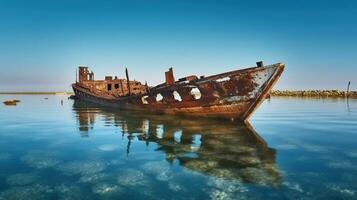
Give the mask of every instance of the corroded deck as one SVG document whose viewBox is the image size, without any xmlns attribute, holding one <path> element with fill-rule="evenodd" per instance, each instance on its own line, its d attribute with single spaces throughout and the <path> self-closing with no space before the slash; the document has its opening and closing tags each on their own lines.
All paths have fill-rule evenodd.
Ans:
<svg viewBox="0 0 357 200">
<path fill-rule="evenodd" d="M 82 99 L 103 105 L 117 108 L 152 112 L 159 113 L 176 114 L 224 118 L 243 121 L 249 118 L 249 117 L 265 98 L 284 70 L 284 65 L 280 63 L 272 65 L 256 67 L 228 72 L 212 76 L 198 78 L 194 76 L 187 77 L 175 82 L 171 80 L 155 87 L 147 87 L 147 90 L 138 94 L 122 96 L 118 97 L 114 95 L 105 95 L 97 94 L 96 92 L 77 83 L 73 85 L 76 97 Z"/>
</svg>

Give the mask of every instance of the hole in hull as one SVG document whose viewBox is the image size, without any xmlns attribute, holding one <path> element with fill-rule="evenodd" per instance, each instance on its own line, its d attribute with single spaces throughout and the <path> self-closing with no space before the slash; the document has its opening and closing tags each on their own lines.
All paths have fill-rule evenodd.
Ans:
<svg viewBox="0 0 357 200">
<path fill-rule="evenodd" d="M 163 100 L 163 95 L 162 97 L 161 93 L 158 93 L 156 96 L 156 101 L 158 102 Z"/>
<path fill-rule="evenodd" d="M 182 101 L 182 99 L 180 95 L 177 91 L 174 91 L 173 93 L 174 99 L 178 101 Z"/>
<path fill-rule="evenodd" d="M 202 95 L 201 94 L 200 90 L 196 87 L 192 88 L 190 92 L 194 99 L 196 100 L 200 99 Z"/>
<path fill-rule="evenodd" d="M 148 96 L 143 96 L 141 99 L 143 104 L 149 104 L 147 100 Z"/>
</svg>

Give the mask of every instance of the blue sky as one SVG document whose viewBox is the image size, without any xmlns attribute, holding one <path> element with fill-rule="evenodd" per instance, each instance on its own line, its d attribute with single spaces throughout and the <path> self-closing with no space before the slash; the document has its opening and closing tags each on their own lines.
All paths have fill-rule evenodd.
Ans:
<svg viewBox="0 0 357 200">
<path fill-rule="evenodd" d="M 89 66 L 95 73 L 95 79 L 101 79 L 106 75 L 124 76 L 125 66 L 129 69 L 129 76 L 153 86 L 164 81 L 164 70 L 173 65 L 176 78 L 191 74 L 208 75 L 255 65 L 256 61 L 263 60 L 265 64 L 280 62 L 286 63 L 286 70 L 275 89 L 345 89 L 349 80 L 353 89 L 357 89 L 357 7 L 357 1 L 300 0 L 272 1 L 148 1 L 115 1 L 103 0 L 99 1 L 53 0 L 44 1 L 30 0 L 0 0 L 0 91 L 70 91 L 70 85 L 75 79 L 75 68 L 80 65 Z"/>
</svg>

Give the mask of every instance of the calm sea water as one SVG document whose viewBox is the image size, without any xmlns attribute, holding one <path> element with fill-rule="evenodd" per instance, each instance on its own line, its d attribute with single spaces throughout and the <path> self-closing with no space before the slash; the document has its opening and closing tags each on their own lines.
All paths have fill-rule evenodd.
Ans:
<svg viewBox="0 0 357 200">
<path fill-rule="evenodd" d="M 250 119 L 250 125 L 241 125 L 225 121 L 123 112 L 71 100 L 67 100 L 67 96 L 43 95 L 0 95 L 0 101 L 16 98 L 22 101 L 16 106 L 0 105 L 0 199 L 175 199 L 357 199 L 357 100 L 327 99 L 273 98 L 264 103 Z"/>
</svg>

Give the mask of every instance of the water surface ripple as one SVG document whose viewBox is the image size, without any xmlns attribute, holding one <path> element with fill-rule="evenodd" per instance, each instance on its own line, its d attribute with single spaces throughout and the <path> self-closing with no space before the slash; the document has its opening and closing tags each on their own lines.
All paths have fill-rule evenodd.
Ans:
<svg viewBox="0 0 357 200">
<path fill-rule="evenodd" d="M 240 124 L 218 120 L 160 115 L 150 115 L 141 113 L 118 111 L 79 101 L 67 100 L 67 96 L 45 95 L 0 95 L 0 101 L 16 98 L 22 101 L 16 106 L 0 105 L 0 200 L 17 199 L 357 199 L 357 100 L 292 98 L 273 98 L 265 102 L 252 117 L 249 124 Z"/>
</svg>

